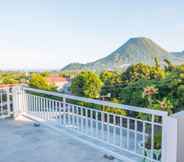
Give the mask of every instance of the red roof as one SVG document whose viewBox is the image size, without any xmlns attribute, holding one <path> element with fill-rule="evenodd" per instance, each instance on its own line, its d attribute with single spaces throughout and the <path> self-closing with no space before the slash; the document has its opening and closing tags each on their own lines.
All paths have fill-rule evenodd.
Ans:
<svg viewBox="0 0 184 162">
<path fill-rule="evenodd" d="M 0 84 L 0 88 L 6 88 L 16 86 L 18 84 Z"/>
<path fill-rule="evenodd" d="M 67 82 L 69 80 L 63 77 L 55 76 L 50 76 L 46 78 L 49 83 L 63 82 Z"/>
</svg>

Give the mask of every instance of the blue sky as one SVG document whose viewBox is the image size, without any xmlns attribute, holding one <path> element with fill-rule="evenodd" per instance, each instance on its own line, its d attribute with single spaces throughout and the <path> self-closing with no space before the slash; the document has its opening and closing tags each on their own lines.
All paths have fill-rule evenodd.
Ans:
<svg viewBox="0 0 184 162">
<path fill-rule="evenodd" d="M 184 1 L 180 0 L 156 0 L 152 1 L 146 0 L 95 0 L 91 1 L 85 0 L 16 0 L 0 0 L 0 69 L 52 69 L 61 68 L 67 64 L 73 62 L 80 62 L 84 63 L 96 60 L 109 54 L 114 50 L 127 41 L 129 38 L 142 36 L 149 37 L 169 51 L 180 51 L 184 50 L 184 14 L 183 9 L 184 5 Z"/>
</svg>

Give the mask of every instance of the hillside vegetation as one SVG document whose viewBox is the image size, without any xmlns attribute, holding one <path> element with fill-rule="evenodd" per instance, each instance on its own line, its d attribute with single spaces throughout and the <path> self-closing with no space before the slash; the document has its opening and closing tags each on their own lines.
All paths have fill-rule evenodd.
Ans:
<svg viewBox="0 0 184 162">
<path fill-rule="evenodd" d="M 103 99 L 105 95 L 105 99 L 113 102 L 120 103 L 142 107 L 166 111 L 169 113 L 173 113 L 184 109 L 184 65 L 175 65 L 166 59 L 164 68 L 161 67 L 157 59 L 155 59 L 155 66 L 146 65 L 141 63 L 130 66 L 127 70 L 123 72 L 111 71 L 105 71 L 98 75 L 93 72 L 87 71 L 82 72 L 77 76 L 73 80 L 71 88 L 73 94 L 80 96 Z M 92 95 L 92 92 L 95 92 L 95 95 Z"/>
</svg>

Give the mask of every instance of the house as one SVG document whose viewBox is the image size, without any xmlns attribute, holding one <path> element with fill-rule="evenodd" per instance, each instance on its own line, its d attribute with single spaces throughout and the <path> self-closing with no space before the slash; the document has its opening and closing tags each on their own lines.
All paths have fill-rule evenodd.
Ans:
<svg viewBox="0 0 184 162">
<path fill-rule="evenodd" d="M 0 88 L 11 88 L 19 84 L 0 84 Z"/>
<path fill-rule="evenodd" d="M 69 85 L 70 87 L 70 82 L 71 82 L 69 78 L 62 77 L 58 76 L 50 76 L 46 78 L 47 82 L 52 85 L 55 85 L 57 87 L 57 91 L 62 92 L 67 92 L 68 90 Z"/>
</svg>

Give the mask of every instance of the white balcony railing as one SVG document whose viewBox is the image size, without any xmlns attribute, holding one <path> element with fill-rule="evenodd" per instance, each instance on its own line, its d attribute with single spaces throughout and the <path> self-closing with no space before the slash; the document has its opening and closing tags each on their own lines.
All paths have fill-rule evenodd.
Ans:
<svg viewBox="0 0 184 162">
<path fill-rule="evenodd" d="M 14 88 L 14 109 L 15 113 L 23 113 L 38 119 L 43 122 L 51 125 L 60 129 L 69 131 L 75 135 L 80 135 L 80 137 L 88 140 L 96 145 L 104 144 L 106 148 L 112 150 L 118 157 L 116 158 L 122 159 L 125 155 L 130 159 L 137 159 L 137 162 L 169 162 L 167 155 L 166 156 L 168 150 L 166 142 L 167 137 L 166 120 L 169 118 L 167 112 L 135 107 L 103 101 L 80 97 L 79 97 L 52 92 L 23 87 L 25 88 Z M 119 113 L 116 112 L 117 108 Z"/>
<path fill-rule="evenodd" d="M 0 88 L 0 119 L 10 117 L 11 115 L 12 114 L 13 114 L 12 104 L 11 89 L 12 88 L 8 88 L 8 87 L 6 88 Z"/>
</svg>

